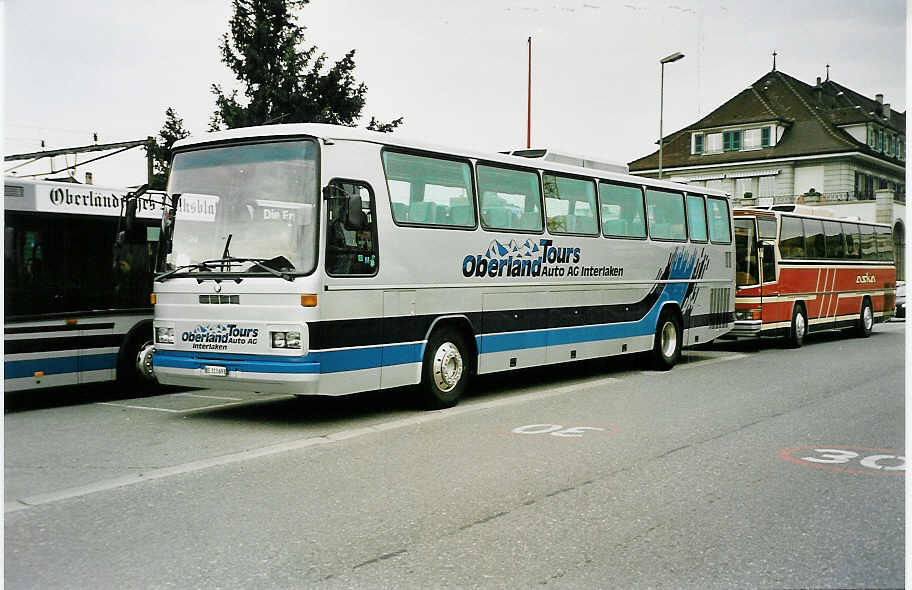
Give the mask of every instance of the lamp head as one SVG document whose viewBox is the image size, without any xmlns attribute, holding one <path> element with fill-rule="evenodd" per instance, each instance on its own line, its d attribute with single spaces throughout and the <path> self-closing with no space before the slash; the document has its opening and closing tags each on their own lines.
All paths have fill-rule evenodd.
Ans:
<svg viewBox="0 0 912 590">
<path fill-rule="evenodd" d="M 680 60 L 684 57 L 684 54 L 680 52 L 676 52 L 660 60 L 661 64 L 669 63 Z"/>
</svg>

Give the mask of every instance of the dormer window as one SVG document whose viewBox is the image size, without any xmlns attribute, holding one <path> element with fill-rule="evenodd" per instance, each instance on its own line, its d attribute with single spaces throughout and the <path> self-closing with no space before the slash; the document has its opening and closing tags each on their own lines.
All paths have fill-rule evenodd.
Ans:
<svg viewBox="0 0 912 590">
<path fill-rule="evenodd" d="M 723 132 L 723 151 L 739 151 L 741 147 L 742 132 L 738 130 L 736 131 L 727 131 Z"/>
</svg>

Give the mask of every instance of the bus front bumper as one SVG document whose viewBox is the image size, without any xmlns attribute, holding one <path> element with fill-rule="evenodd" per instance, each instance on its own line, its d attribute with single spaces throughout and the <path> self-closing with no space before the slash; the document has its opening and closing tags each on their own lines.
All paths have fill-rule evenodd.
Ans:
<svg viewBox="0 0 912 590">
<path fill-rule="evenodd" d="M 732 338 L 760 338 L 763 321 L 761 320 L 735 320 L 733 329 L 725 335 Z"/>
<path fill-rule="evenodd" d="M 278 393 L 306 395 L 319 393 L 320 363 L 303 357 L 262 357 L 251 355 L 206 355 L 190 352 L 156 350 L 153 361 L 155 375 L 160 384 L 201 388 L 252 391 L 262 393 Z"/>
</svg>

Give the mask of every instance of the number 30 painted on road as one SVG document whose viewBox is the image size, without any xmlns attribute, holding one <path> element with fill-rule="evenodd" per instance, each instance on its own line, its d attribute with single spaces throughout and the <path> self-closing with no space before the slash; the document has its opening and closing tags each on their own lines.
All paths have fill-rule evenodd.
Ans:
<svg viewBox="0 0 912 590">
<path fill-rule="evenodd" d="M 877 454 L 866 456 L 859 461 L 861 465 L 870 469 L 889 471 L 896 471 L 905 470 L 906 464 L 905 457 L 887 454 Z M 802 457 L 803 460 L 815 463 L 826 464 L 845 464 L 860 456 L 857 452 L 841 449 L 813 449 L 813 451 L 819 454 L 819 457 Z M 897 465 L 880 465 L 879 462 L 887 459 L 902 461 Z"/>
</svg>

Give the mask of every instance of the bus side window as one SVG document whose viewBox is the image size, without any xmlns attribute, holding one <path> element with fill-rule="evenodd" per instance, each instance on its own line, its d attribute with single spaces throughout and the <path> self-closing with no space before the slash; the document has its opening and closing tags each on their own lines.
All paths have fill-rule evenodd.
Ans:
<svg viewBox="0 0 912 590">
<path fill-rule="evenodd" d="M 333 181 L 332 185 L 340 190 L 332 190 L 332 195 L 328 201 L 327 212 L 326 269 L 330 276 L 376 275 L 379 263 L 379 255 L 377 245 L 376 211 L 374 194 L 369 185 L 354 181 Z M 349 211 L 355 194 L 360 197 L 361 208 L 358 212 Z M 351 222 L 360 219 L 356 225 Z"/>
</svg>

